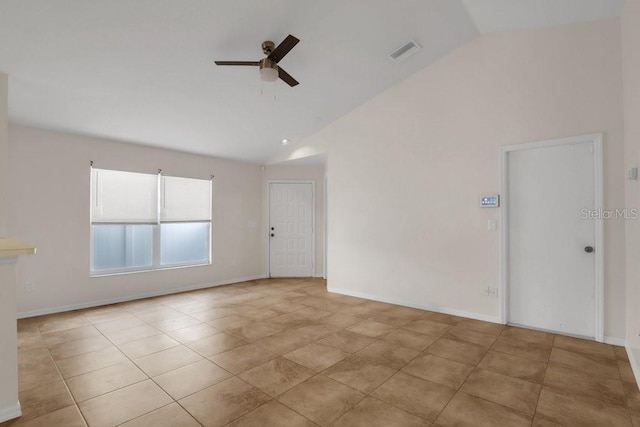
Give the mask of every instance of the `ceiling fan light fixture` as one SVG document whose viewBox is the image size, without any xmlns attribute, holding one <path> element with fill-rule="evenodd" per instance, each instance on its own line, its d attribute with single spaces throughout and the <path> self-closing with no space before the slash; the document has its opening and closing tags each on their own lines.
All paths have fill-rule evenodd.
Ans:
<svg viewBox="0 0 640 427">
<path fill-rule="evenodd" d="M 276 69 L 272 68 L 261 68 L 260 70 L 260 74 L 262 81 L 267 82 L 273 82 L 277 81 L 278 77 L 279 77 L 278 72 Z"/>
<path fill-rule="evenodd" d="M 275 82 L 279 78 L 278 67 L 277 63 L 268 57 L 261 59 L 259 64 L 260 70 L 260 74 L 262 81 L 267 82 Z"/>
</svg>

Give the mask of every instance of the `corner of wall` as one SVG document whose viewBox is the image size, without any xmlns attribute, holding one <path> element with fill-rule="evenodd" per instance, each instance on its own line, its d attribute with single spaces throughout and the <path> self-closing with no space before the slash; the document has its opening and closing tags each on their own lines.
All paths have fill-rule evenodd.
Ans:
<svg viewBox="0 0 640 427">
<path fill-rule="evenodd" d="M 637 119 L 640 114 L 640 56 L 637 49 L 637 41 L 640 36 L 640 2 L 633 0 L 625 0 L 621 20 L 622 65 L 623 73 L 624 101 L 624 149 L 625 169 L 640 166 L 640 148 L 637 143 L 640 138 L 640 124 Z M 626 266 L 625 287 L 627 307 L 626 320 L 626 347 L 629 358 L 636 380 L 640 383 L 640 327 L 640 267 L 637 261 L 640 256 L 640 220 L 626 220 L 625 227 L 625 250 Z M 626 180 L 625 207 L 630 208 L 640 208 L 640 182 L 636 180 Z"/>
</svg>

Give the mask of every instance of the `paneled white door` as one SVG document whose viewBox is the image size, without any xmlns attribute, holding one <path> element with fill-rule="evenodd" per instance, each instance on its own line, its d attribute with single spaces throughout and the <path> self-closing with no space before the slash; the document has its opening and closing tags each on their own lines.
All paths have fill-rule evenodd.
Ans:
<svg viewBox="0 0 640 427">
<path fill-rule="evenodd" d="M 309 183 L 269 183 L 269 240 L 270 277 L 311 277 L 313 273 L 313 262 L 314 250 L 313 246 L 314 202 L 313 185 Z"/>
<path fill-rule="evenodd" d="M 597 212 L 598 192 L 597 141 L 584 141 L 569 139 L 567 143 L 538 147 L 534 145 L 507 153 L 508 265 L 508 323 L 592 338 L 596 337 L 598 308 L 596 260 L 603 248 L 597 246 L 596 238 L 598 222 L 591 213 Z"/>
</svg>

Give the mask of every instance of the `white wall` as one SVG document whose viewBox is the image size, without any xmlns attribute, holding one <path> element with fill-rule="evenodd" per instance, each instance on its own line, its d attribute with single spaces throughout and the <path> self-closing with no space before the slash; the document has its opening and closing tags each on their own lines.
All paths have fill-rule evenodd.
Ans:
<svg viewBox="0 0 640 427">
<path fill-rule="evenodd" d="M 487 219 L 500 219 L 500 209 L 480 209 L 479 195 L 499 192 L 499 146 L 597 132 L 605 133 L 605 209 L 624 206 L 621 51 L 619 19 L 598 22 L 483 36 L 449 54 L 294 147 L 288 159 L 328 151 L 328 187 L 329 287 L 338 291 L 359 294 L 390 301 L 457 312 L 479 318 L 498 320 L 499 300 L 480 295 L 481 285 L 499 285 L 499 232 L 487 232 Z M 621 339 L 625 337 L 624 222 L 611 220 L 605 224 L 605 336 Z"/>
<path fill-rule="evenodd" d="M 36 245 L 39 255 L 21 260 L 18 270 L 18 312 L 29 314 L 45 309 L 92 304 L 97 302 L 124 299 L 134 296 L 165 292 L 175 289 L 230 282 L 264 276 L 264 242 L 262 216 L 262 177 L 260 167 L 256 165 L 128 144 L 94 138 L 40 130 L 12 125 L 9 129 L 11 186 L 10 233 Z M 93 159 L 96 167 L 154 173 L 159 169 L 169 175 L 205 178 L 214 173 L 213 245 L 213 265 L 207 266 L 139 273 L 90 279 L 89 163 Z M 26 293 L 23 284 L 28 281 L 35 285 L 32 292 Z"/>
<path fill-rule="evenodd" d="M 0 423 L 20 415 L 20 409 L 18 401 L 17 342 L 15 274 L 15 260 L 0 257 Z M 0 238 L 6 237 L 6 227 L 8 216 L 8 198 L 9 182 L 8 161 L 9 149 L 7 132 L 8 122 L 7 110 L 8 96 L 8 78 L 6 74 L 0 73 Z"/>
<path fill-rule="evenodd" d="M 624 87 L 625 147 L 625 168 L 640 167 L 640 53 L 638 49 L 638 42 L 640 38 L 640 1 L 626 1 L 622 17 L 622 36 L 623 58 Z M 640 306 L 640 221 L 626 221 L 626 244 L 627 324 L 627 345 L 631 355 L 635 373 L 640 382 Z M 640 208 L 640 182 L 626 180 L 626 208 Z"/>
<path fill-rule="evenodd" d="M 325 166 L 294 166 L 272 165 L 266 166 L 263 174 L 264 190 L 265 224 L 267 224 L 268 198 L 268 185 L 269 181 L 311 181 L 315 182 L 315 224 L 314 228 L 315 232 L 315 277 L 323 277 L 325 270 L 325 247 L 324 243 L 325 223 L 325 208 L 324 204 L 325 192 L 324 188 L 325 176 Z"/>
<path fill-rule="evenodd" d="M 8 127 L 8 77 L 5 73 L 0 73 L 0 238 L 7 237 L 8 205 L 9 172 L 8 171 L 9 162 Z"/>
</svg>

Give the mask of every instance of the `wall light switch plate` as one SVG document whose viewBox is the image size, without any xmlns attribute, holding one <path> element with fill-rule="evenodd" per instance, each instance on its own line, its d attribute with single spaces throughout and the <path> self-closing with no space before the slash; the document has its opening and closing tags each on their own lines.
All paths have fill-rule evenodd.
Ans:
<svg viewBox="0 0 640 427">
<path fill-rule="evenodd" d="M 638 178 L 638 167 L 633 167 L 629 169 L 628 175 L 628 179 L 631 180 L 637 180 Z"/>
</svg>

